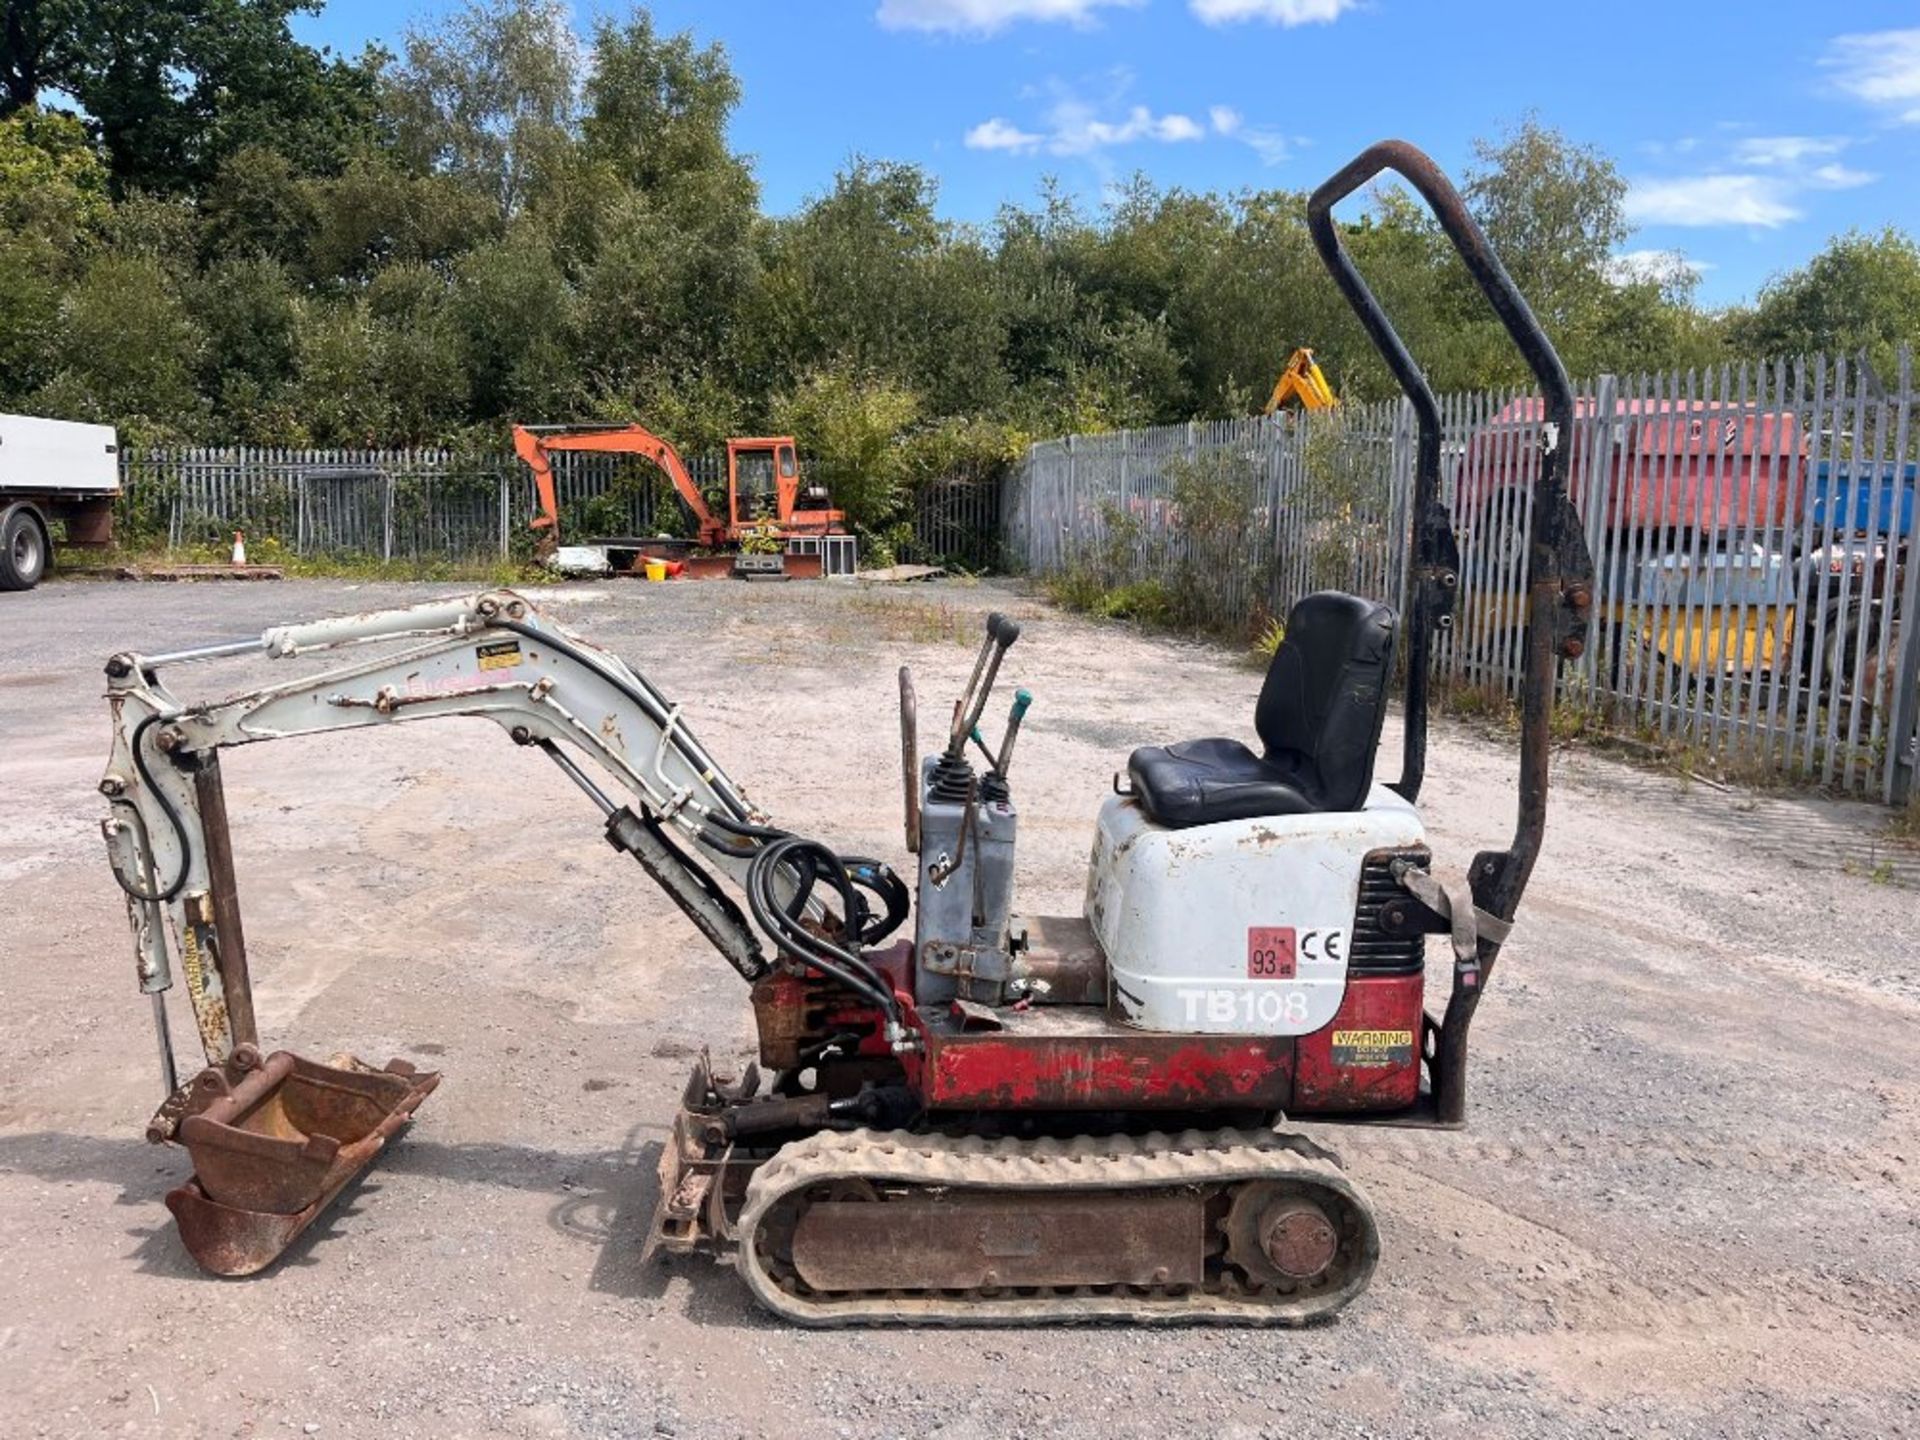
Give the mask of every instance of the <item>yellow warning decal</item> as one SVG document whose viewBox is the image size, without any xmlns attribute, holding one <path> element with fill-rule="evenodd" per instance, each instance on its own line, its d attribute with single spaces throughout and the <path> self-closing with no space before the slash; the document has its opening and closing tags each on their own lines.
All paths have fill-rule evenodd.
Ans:
<svg viewBox="0 0 1920 1440">
<path fill-rule="evenodd" d="M 1413 1058 L 1413 1031 L 1404 1029 L 1391 1030 L 1335 1030 L 1332 1035 L 1332 1058 L 1335 1065 L 1362 1068 L 1385 1067 L 1409 1063 Z"/>
<path fill-rule="evenodd" d="M 478 669 L 485 671 L 514 668 L 521 663 L 522 655 L 519 642 L 515 640 L 490 642 L 476 646 Z"/>
</svg>

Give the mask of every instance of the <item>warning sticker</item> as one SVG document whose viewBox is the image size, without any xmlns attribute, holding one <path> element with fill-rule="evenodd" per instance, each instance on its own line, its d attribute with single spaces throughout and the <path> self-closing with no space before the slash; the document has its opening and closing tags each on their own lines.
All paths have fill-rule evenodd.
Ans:
<svg viewBox="0 0 1920 1440">
<path fill-rule="evenodd" d="M 1248 927 L 1247 978 L 1259 980 L 1292 979 L 1296 977 L 1296 930 L 1292 927 Z"/>
<path fill-rule="evenodd" d="M 1380 1068 L 1410 1063 L 1413 1058 L 1413 1034 L 1411 1030 L 1335 1030 L 1332 1035 L 1332 1057 L 1334 1065 L 1358 1068 Z"/>
<path fill-rule="evenodd" d="M 523 658 L 518 640 L 490 642 L 477 646 L 476 653 L 479 670 L 484 671 L 515 668 Z"/>
</svg>

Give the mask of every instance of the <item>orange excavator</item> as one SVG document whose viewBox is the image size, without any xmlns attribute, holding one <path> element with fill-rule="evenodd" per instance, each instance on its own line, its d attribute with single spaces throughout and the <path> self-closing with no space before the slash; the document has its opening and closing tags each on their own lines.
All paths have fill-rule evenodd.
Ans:
<svg viewBox="0 0 1920 1440">
<path fill-rule="evenodd" d="M 640 455 L 660 467 L 696 520 L 695 544 L 708 550 L 732 550 L 750 536 L 769 536 L 787 546 L 797 538 L 847 537 L 844 512 L 830 507 L 824 488 L 803 485 L 792 436 L 731 438 L 727 442 L 727 510 L 724 518 L 715 514 L 673 445 L 637 423 L 513 427 L 515 450 L 533 472 L 539 504 L 531 528 L 544 533 L 542 549 L 552 551 L 559 541 L 559 507 L 551 456 L 561 451 Z M 594 540 L 589 544 L 607 550 L 633 549 L 640 554 L 664 542 L 656 540 Z"/>
</svg>

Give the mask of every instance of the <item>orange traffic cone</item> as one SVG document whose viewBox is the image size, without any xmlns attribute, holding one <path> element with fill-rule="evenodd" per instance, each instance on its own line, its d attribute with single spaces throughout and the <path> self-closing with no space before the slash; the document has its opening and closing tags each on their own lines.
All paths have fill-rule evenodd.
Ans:
<svg viewBox="0 0 1920 1440">
<path fill-rule="evenodd" d="M 232 562 L 234 566 L 245 566 L 247 562 L 244 538 L 243 532 L 235 531 L 233 537 Z"/>
</svg>

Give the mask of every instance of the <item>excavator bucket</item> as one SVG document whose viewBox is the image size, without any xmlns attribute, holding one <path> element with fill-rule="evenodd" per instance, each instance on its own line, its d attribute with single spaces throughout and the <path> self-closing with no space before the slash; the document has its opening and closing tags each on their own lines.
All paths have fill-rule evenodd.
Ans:
<svg viewBox="0 0 1920 1440">
<path fill-rule="evenodd" d="M 375 1157 L 441 1079 L 397 1058 L 380 1071 L 344 1055 L 324 1065 L 281 1050 L 263 1059 L 243 1044 L 227 1066 L 205 1070 L 192 1083 L 174 1135 L 194 1160 L 194 1176 L 166 1197 L 188 1251 L 205 1270 L 224 1276 L 246 1276 L 267 1267 Z"/>
</svg>

